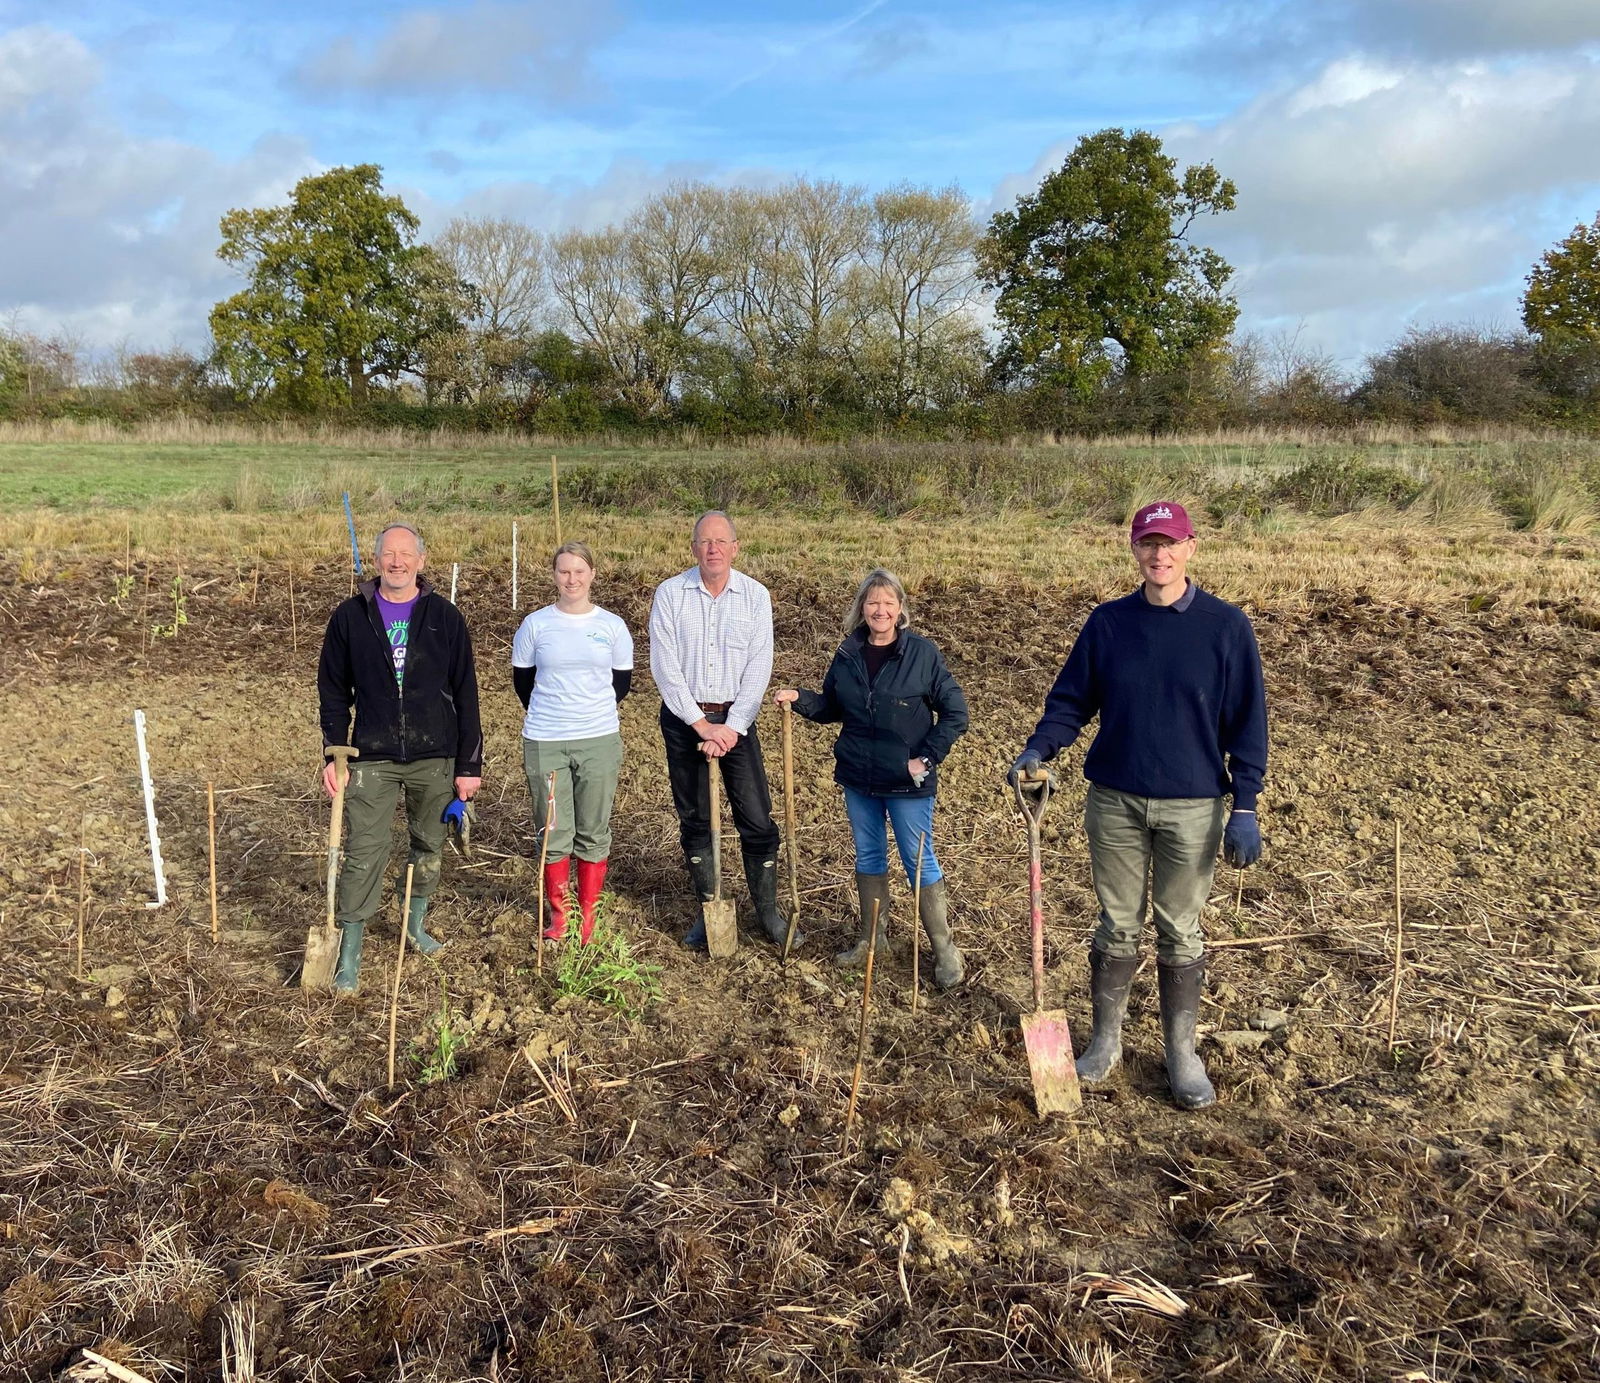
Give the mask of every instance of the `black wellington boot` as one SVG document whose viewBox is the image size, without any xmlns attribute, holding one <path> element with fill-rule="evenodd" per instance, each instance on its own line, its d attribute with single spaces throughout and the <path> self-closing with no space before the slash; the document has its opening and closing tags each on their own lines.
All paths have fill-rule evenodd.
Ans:
<svg viewBox="0 0 1600 1383">
<path fill-rule="evenodd" d="M 1175 1101 L 1181 1108 L 1193 1110 L 1207 1107 L 1215 1102 L 1215 1090 L 1195 1049 L 1198 1009 L 1205 976 L 1204 957 L 1191 962 L 1175 964 L 1158 962 L 1160 1006 L 1169 1082 Z"/>
<path fill-rule="evenodd" d="M 788 925 L 778 906 L 778 871 L 776 857 L 760 857 L 744 856 L 744 864 L 747 882 L 758 921 L 771 941 L 781 949 L 785 941 Z M 797 929 L 791 947 L 796 949 L 804 942 L 803 934 Z"/>
<path fill-rule="evenodd" d="M 1096 949 L 1090 951 L 1090 986 L 1092 1006 L 1093 1029 L 1090 1044 L 1075 1064 L 1079 1080 L 1091 1084 L 1107 1079 L 1120 1063 L 1122 1052 L 1121 1034 L 1134 975 L 1139 963 L 1139 957 L 1112 957 Z"/>
<path fill-rule="evenodd" d="M 709 847 L 702 854 L 686 854 L 685 861 L 696 897 L 696 919 L 682 938 L 682 944 L 692 949 L 707 949 L 707 939 L 703 910 L 700 906 L 703 902 L 710 901 L 715 897 L 717 884 L 712 854 Z"/>
</svg>

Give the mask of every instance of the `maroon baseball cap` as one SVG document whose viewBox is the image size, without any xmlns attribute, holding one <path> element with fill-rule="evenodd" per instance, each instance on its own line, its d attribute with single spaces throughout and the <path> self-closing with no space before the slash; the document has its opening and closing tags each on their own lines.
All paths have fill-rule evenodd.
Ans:
<svg viewBox="0 0 1600 1383">
<path fill-rule="evenodd" d="M 1181 541 L 1195 536 L 1194 529 L 1185 508 L 1176 502 L 1159 501 L 1141 508 L 1134 516 L 1131 527 L 1131 541 L 1135 542 L 1152 535 L 1163 535 L 1175 541 Z"/>
</svg>

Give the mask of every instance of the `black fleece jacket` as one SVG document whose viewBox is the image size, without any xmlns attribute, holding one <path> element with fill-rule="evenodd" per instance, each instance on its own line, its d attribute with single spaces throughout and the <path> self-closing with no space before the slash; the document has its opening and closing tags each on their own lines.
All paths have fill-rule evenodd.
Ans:
<svg viewBox="0 0 1600 1383">
<path fill-rule="evenodd" d="M 419 595 L 411 616 L 403 688 L 396 683 L 390 644 L 375 599 L 376 581 L 361 582 L 355 595 L 338 605 L 329 621 L 322 650 L 318 679 L 321 728 L 325 745 L 354 743 L 362 759 L 404 762 L 443 757 L 453 758 L 455 776 L 481 777 L 483 748 L 478 689 L 470 636 L 460 611 L 419 577 Z M 349 722 L 354 709 L 354 735 Z"/>
<path fill-rule="evenodd" d="M 869 680 L 863 648 L 866 635 L 864 626 L 845 638 L 834 655 L 820 694 L 801 688 L 795 709 L 816 723 L 842 722 L 842 730 L 834 746 L 836 783 L 869 796 L 931 797 L 937 789 L 937 768 L 968 725 L 968 710 L 963 693 L 934 642 L 909 630 L 901 630 L 893 652 L 876 678 Z M 931 768 L 920 788 L 908 773 L 908 761 L 926 756 Z"/>
</svg>

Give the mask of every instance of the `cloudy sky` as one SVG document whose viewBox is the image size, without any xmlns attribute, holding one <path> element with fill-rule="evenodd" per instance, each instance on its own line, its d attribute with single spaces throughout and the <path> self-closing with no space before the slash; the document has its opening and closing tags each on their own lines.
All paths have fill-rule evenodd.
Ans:
<svg viewBox="0 0 1600 1383">
<path fill-rule="evenodd" d="M 219 0 L 0 0 L 0 322 L 73 331 L 91 346 L 201 344 L 207 310 L 239 282 L 215 257 L 218 218 L 230 207 L 281 202 L 297 178 L 338 164 L 373 161 L 433 232 L 459 211 L 515 215 L 546 229 L 604 225 L 674 179 L 764 182 L 801 174 L 880 186 L 902 181 L 962 187 L 982 217 L 1032 189 L 1083 134 L 1112 125 L 1154 129 L 1182 162 L 1210 161 L 1239 185 L 1238 211 L 1200 228 L 1231 262 L 1247 328 L 1290 335 L 1352 367 L 1411 323 L 1516 324 L 1523 277 L 1539 253 L 1600 209 L 1600 0 L 988 0 L 457 0 L 412 7 L 389 0 L 276 0 L 270 5 Z"/>
</svg>

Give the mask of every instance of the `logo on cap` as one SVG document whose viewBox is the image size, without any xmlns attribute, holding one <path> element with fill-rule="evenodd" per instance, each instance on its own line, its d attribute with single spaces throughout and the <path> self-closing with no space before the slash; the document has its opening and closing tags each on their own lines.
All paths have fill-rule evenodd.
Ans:
<svg viewBox="0 0 1600 1383">
<path fill-rule="evenodd" d="M 1162 505 L 1150 510 L 1145 514 L 1141 522 L 1142 525 L 1147 525 L 1157 519 L 1169 519 L 1173 517 L 1171 509 Z"/>
</svg>

